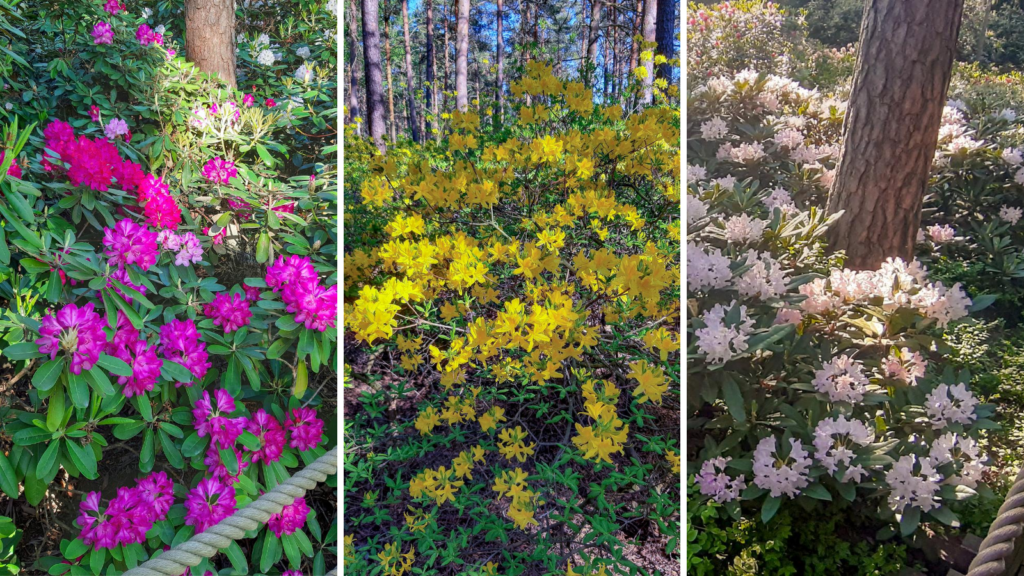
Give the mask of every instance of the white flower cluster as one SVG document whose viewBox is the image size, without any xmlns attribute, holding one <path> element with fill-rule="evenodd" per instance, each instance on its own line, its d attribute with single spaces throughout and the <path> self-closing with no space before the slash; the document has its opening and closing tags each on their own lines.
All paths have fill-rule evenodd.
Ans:
<svg viewBox="0 0 1024 576">
<path fill-rule="evenodd" d="M 744 213 L 730 217 L 724 221 L 725 239 L 729 242 L 742 245 L 760 240 L 769 221 L 754 218 Z"/>
<path fill-rule="evenodd" d="M 862 364 L 848 355 L 841 355 L 824 364 L 822 368 L 815 371 L 812 384 L 817 391 L 828 395 L 830 402 L 845 402 L 853 404 L 859 403 L 863 398 L 869 384 L 868 377 L 864 374 Z"/>
<path fill-rule="evenodd" d="M 741 491 L 746 488 L 745 476 L 741 474 L 735 480 L 725 473 L 725 468 L 732 458 L 724 457 L 717 457 L 705 461 L 702 465 L 700 471 L 695 478 L 695 483 L 699 486 L 701 494 L 712 497 L 716 502 L 721 503 L 732 501 L 739 497 Z"/>
<path fill-rule="evenodd" d="M 754 452 L 753 466 L 754 480 L 755 485 L 770 492 L 771 496 L 776 497 L 785 494 L 791 498 L 795 498 L 809 483 L 808 471 L 812 463 L 800 440 L 790 438 L 791 447 L 788 457 L 783 457 L 777 451 L 776 440 L 774 436 L 769 436 L 760 440 Z"/>
<path fill-rule="evenodd" d="M 972 489 L 976 488 L 985 470 L 983 460 L 978 443 L 974 439 L 951 432 L 947 432 L 935 440 L 930 449 L 929 458 L 935 467 L 948 463 L 960 464 L 959 475 L 953 475 L 946 480 L 951 484 L 967 486 Z"/>
<path fill-rule="evenodd" d="M 704 218 L 707 214 L 708 206 L 701 199 L 687 193 L 686 208 L 687 225 L 692 224 Z"/>
<path fill-rule="evenodd" d="M 786 292 L 787 275 L 781 268 L 780 263 L 776 261 L 766 252 L 759 253 L 753 250 L 749 250 L 744 257 L 743 263 L 751 267 L 737 279 L 735 285 L 741 296 L 758 298 L 764 300 L 780 296 Z"/>
<path fill-rule="evenodd" d="M 940 384 L 926 397 L 925 408 L 934 429 L 942 429 L 954 423 L 968 425 L 976 419 L 975 409 L 979 402 L 972 392 L 966 388 L 966 384 L 958 384 L 951 386 L 944 384 Z"/>
<path fill-rule="evenodd" d="M 926 371 L 928 363 L 919 352 L 913 352 L 906 348 L 902 349 L 889 355 L 882 363 L 882 370 L 885 377 L 898 380 L 911 385 L 916 385 L 918 380 L 923 377 Z"/>
<path fill-rule="evenodd" d="M 698 291 L 704 291 L 714 289 L 726 288 L 729 284 L 732 274 L 730 268 L 730 259 L 722 254 L 720 249 L 708 246 L 688 243 L 686 252 L 687 262 L 687 281 L 689 290 Z"/>
<path fill-rule="evenodd" d="M 747 306 L 739 306 L 739 319 L 733 324 L 726 324 L 725 316 L 737 303 L 733 300 L 727 308 L 718 303 L 711 309 L 705 312 L 701 317 L 706 327 L 695 330 L 698 348 L 707 355 L 707 362 L 713 364 L 723 364 L 737 354 L 742 354 L 748 347 L 747 341 L 752 330 L 755 320 L 747 317 Z"/>
<path fill-rule="evenodd" d="M 1020 207 L 1003 206 L 1000 208 L 999 215 L 1000 219 L 1006 221 L 1012 225 L 1014 225 L 1024 216 L 1024 212 Z"/>
<path fill-rule="evenodd" d="M 916 455 L 909 454 L 901 457 L 886 474 L 885 479 L 891 490 L 888 496 L 888 501 L 891 508 L 898 512 L 903 510 L 907 506 L 915 506 L 926 512 L 941 505 L 937 495 L 942 477 L 935 469 L 930 459 L 918 459 Z"/>
<path fill-rule="evenodd" d="M 821 420 L 815 428 L 815 437 L 813 443 L 815 451 L 815 457 L 829 473 L 834 475 L 839 469 L 839 464 L 845 467 L 844 475 L 839 479 L 843 482 L 860 482 L 867 472 L 861 465 L 851 465 L 855 455 L 853 448 L 870 445 L 874 440 L 874 432 L 866 425 L 857 419 L 849 420 L 843 414 L 836 418 L 826 418 Z"/>
</svg>

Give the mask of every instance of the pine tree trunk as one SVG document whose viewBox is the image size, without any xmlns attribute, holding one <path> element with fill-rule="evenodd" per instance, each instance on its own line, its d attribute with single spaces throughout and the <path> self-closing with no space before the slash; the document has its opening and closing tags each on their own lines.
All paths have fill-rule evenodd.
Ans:
<svg viewBox="0 0 1024 576">
<path fill-rule="evenodd" d="M 446 111 L 449 109 L 448 104 L 448 99 L 450 92 L 450 46 L 449 42 L 450 16 L 449 4 L 446 1 L 444 12 L 444 36 L 443 40 L 444 50 L 444 72 L 442 98 L 442 109 Z"/>
<path fill-rule="evenodd" d="M 637 7 L 634 15 L 633 24 L 633 32 L 630 36 L 631 40 L 630 47 L 630 65 L 627 74 L 632 74 L 634 70 L 638 67 L 639 59 L 639 42 L 637 42 L 636 37 L 641 34 L 642 26 L 643 8 L 644 0 L 637 0 Z"/>
<path fill-rule="evenodd" d="M 389 130 L 391 142 L 393 145 L 397 142 L 396 131 L 396 122 L 394 108 L 394 91 L 392 73 L 392 58 L 390 40 L 389 18 L 384 18 L 384 25 L 385 50 L 386 70 L 386 77 L 388 101 L 389 121 Z"/>
<path fill-rule="evenodd" d="M 187 58 L 203 72 L 218 76 L 232 88 L 236 88 L 235 29 L 235 17 L 234 0 L 187 0 L 185 4 L 186 52 Z"/>
<path fill-rule="evenodd" d="M 382 85 L 382 71 L 380 47 L 380 35 L 378 27 L 378 0 L 362 0 L 362 22 L 364 57 L 364 75 L 366 87 L 367 113 L 367 119 L 370 136 L 382 154 L 386 153 L 384 97 Z"/>
<path fill-rule="evenodd" d="M 359 85 L 358 73 L 359 43 L 356 34 L 357 27 L 356 6 L 357 0 L 352 0 L 346 7 L 346 18 L 347 56 L 345 60 L 348 70 L 348 82 L 347 99 L 348 99 L 346 124 L 355 124 L 355 135 L 361 135 L 361 123 L 356 124 L 356 119 L 361 117 L 358 97 Z"/>
<path fill-rule="evenodd" d="M 860 45 L 852 88 L 843 129 L 843 147 L 827 206 L 827 213 L 846 212 L 827 233 L 831 246 L 847 253 L 847 266 L 854 269 L 875 269 L 888 257 L 911 259 L 917 231 L 920 226 L 922 200 L 927 186 L 952 67 L 964 0 L 868 0 L 860 32 Z"/>
<path fill-rule="evenodd" d="M 592 0 L 589 29 L 589 38 L 586 53 L 586 63 L 596 68 L 597 62 L 598 45 L 600 34 L 601 19 L 602 15 L 601 9 L 603 0 Z"/>
<path fill-rule="evenodd" d="M 496 98 L 498 109 L 498 119 L 499 123 L 503 123 L 504 108 L 504 49 L 503 26 L 503 0 L 496 0 L 496 66 L 497 70 L 496 87 Z"/>
<path fill-rule="evenodd" d="M 426 103 L 425 110 L 429 112 L 433 120 L 427 121 L 425 131 L 428 138 L 433 126 L 433 121 L 436 121 L 437 114 L 435 78 L 436 74 L 433 28 L 434 24 L 433 19 L 433 0 L 425 0 L 426 19 L 425 24 L 426 29 L 425 33 L 426 51 L 425 61 L 426 71 L 426 88 L 425 93 Z"/>
<path fill-rule="evenodd" d="M 657 9 L 659 0 L 644 0 L 643 19 L 643 42 L 651 44 L 656 43 L 656 29 Z M 644 68 L 648 71 L 643 81 L 644 86 L 643 97 L 643 104 L 651 104 L 653 99 L 654 66 L 653 59 L 643 63 Z"/>
<path fill-rule="evenodd" d="M 456 97 L 456 106 L 459 111 L 465 112 L 468 107 L 468 60 L 469 38 L 469 20 L 470 0 L 457 0 L 458 9 L 457 14 L 456 41 L 456 65 L 455 69 Z"/>
<path fill-rule="evenodd" d="M 658 0 L 657 5 L 656 33 L 657 53 L 664 56 L 669 60 L 673 59 L 675 55 L 674 48 L 675 40 L 676 0 Z M 672 67 L 668 62 L 657 67 L 657 78 L 671 80 Z"/>
<path fill-rule="evenodd" d="M 411 51 L 411 42 L 409 28 L 408 0 L 402 0 L 402 11 L 405 47 L 405 60 L 407 87 L 407 95 L 406 100 L 409 113 L 409 124 L 413 139 L 417 143 L 421 142 L 419 124 L 417 119 L 414 92 L 414 80 Z"/>
</svg>

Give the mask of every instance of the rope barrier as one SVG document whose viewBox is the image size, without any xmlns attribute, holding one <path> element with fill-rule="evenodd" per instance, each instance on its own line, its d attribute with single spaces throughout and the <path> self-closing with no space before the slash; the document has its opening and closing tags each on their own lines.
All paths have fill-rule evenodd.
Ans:
<svg viewBox="0 0 1024 576">
<path fill-rule="evenodd" d="M 1006 569 L 1006 560 L 1014 553 L 1014 544 L 1024 531 L 1024 467 L 1018 473 L 996 518 L 990 526 L 988 533 L 980 545 L 978 553 L 970 564 L 967 576 L 1004 576 Z"/>
<path fill-rule="evenodd" d="M 316 460 L 245 507 L 194 537 L 126 572 L 122 576 L 180 576 L 188 569 L 197 565 L 205 559 L 212 557 L 235 541 L 245 538 L 245 533 L 267 523 L 270 517 L 281 512 L 284 507 L 289 505 L 332 475 L 337 473 L 338 448 L 334 447 Z M 333 568 L 326 576 L 337 576 L 337 568 Z"/>
</svg>

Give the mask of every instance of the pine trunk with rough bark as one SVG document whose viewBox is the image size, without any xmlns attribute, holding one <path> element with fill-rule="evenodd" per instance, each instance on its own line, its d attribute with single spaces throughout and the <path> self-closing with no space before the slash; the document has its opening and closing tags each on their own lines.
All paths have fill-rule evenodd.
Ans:
<svg viewBox="0 0 1024 576">
<path fill-rule="evenodd" d="M 642 34 L 644 43 L 648 44 L 652 44 L 656 42 L 656 29 L 657 9 L 659 0 L 643 0 L 643 23 Z M 643 63 L 644 68 L 648 71 L 643 81 L 644 86 L 643 99 L 643 104 L 651 104 L 653 99 L 654 65 L 653 59 Z"/>
<path fill-rule="evenodd" d="M 443 17 L 445 27 L 443 40 L 444 50 L 444 72 L 442 96 L 442 109 L 448 112 L 448 100 L 450 92 L 450 46 L 449 42 L 450 18 L 450 4 L 446 2 Z"/>
<path fill-rule="evenodd" d="M 637 42 L 636 37 L 641 34 L 642 26 L 643 8 L 644 0 L 637 0 L 637 5 L 633 20 L 633 32 L 630 36 L 631 41 L 630 46 L 630 52 L 629 69 L 626 74 L 632 74 L 634 70 L 638 67 L 640 50 L 639 49 L 639 42 Z"/>
<path fill-rule="evenodd" d="M 414 142 L 418 143 L 421 142 L 419 123 L 417 119 L 414 92 L 414 80 L 411 50 L 411 43 L 409 25 L 408 0 L 402 0 L 402 11 L 405 47 L 405 56 L 406 78 L 407 83 L 406 98 L 407 106 L 409 114 L 409 126 Z"/>
<path fill-rule="evenodd" d="M 921 208 L 937 143 L 937 138 L 949 83 L 963 7 L 963 0 L 870 0 L 866 6 L 860 32 L 860 45 L 852 88 L 843 128 L 843 146 L 827 205 L 827 213 L 845 212 L 827 233 L 832 248 L 846 251 L 848 268 L 857 269 L 875 269 L 888 257 L 911 258 L 921 218 Z"/>
<path fill-rule="evenodd" d="M 192 62 L 203 72 L 218 76 L 232 87 L 236 87 L 235 28 L 235 15 L 234 0 L 187 0 L 185 3 L 186 53 L 188 60 Z"/>
<path fill-rule="evenodd" d="M 469 20 L 470 0 L 457 0 L 458 9 L 457 14 L 456 41 L 456 64 L 455 68 L 456 98 L 456 109 L 465 112 L 468 108 L 468 62 L 469 40 Z"/>
<path fill-rule="evenodd" d="M 392 55 L 391 51 L 389 19 L 385 17 L 384 24 L 385 53 L 387 93 L 388 97 L 389 127 L 390 140 L 393 145 L 397 143 L 396 122 L 394 107 L 394 90 L 392 72 Z"/>
<path fill-rule="evenodd" d="M 596 70 L 602 13 L 601 9 L 603 0 L 592 0 L 589 29 L 589 38 L 586 52 L 587 64 L 594 66 Z"/>
<path fill-rule="evenodd" d="M 669 61 L 675 57 L 675 40 L 676 0 L 657 0 L 656 36 L 657 46 L 657 54 L 664 55 Z M 657 78 L 670 80 L 672 72 L 672 66 L 668 63 L 657 66 Z"/>
<path fill-rule="evenodd" d="M 385 116 L 380 42 L 378 0 L 361 0 L 362 6 L 362 23 L 364 58 L 364 75 L 366 87 L 367 115 L 367 120 L 370 136 L 382 154 L 386 153 L 385 130 Z"/>
<path fill-rule="evenodd" d="M 503 123 L 504 107 L 504 49 L 503 26 L 503 0 L 496 0 L 496 71 L 497 75 L 496 82 L 496 99 L 498 107 L 498 117 L 499 123 Z"/>
<path fill-rule="evenodd" d="M 355 124 L 355 119 L 361 117 L 360 112 L 358 92 L 359 88 L 358 69 L 358 61 L 359 45 L 356 33 L 357 28 L 356 7 L 357 0 L 352 0 L 346 6 L 346 32 L 347 56 L 345 60 L 348 69 L 347 110 L 346 124 Z M 357 136 L 361 134 L 361 124 L 356 124 L 355 132 Z"/>
<path fill-rule="evenodd" d="M 426 77 L 426 85 L 425 96 L 426 102 L 425 111 L 429 112 L 436 122 L 438 112 L 436 106 L 436 89 L 435 85 L 436 77 L 436 73 L 433 28 L 434 24 L 433 19 L 433 4 L 432 0 L 425 0 L 425 31 L 426 53 L 425 57 Z M 427 121 L 425 128 L 426 135 L 429 136 L 433 126 L 433 121 Z"/>
</svg>

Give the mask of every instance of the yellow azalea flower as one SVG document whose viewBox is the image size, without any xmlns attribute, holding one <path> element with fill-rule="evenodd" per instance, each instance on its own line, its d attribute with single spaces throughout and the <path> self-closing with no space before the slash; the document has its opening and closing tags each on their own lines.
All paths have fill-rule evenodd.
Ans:
<svg viewBox="0 0 1024 576">
<path fill-rule="evenodd" d="M 638 397 L 638 403 L 643 403 L 649 400 L 660 405 L 662 396 L 668 389 L 668 385 L 664 380 L 664 372 L 662 369 L 649 366 L 646 360 L 641 360 L 629 364 L 631 370 L 626 377 L 637 380 L 638 386 L 633 390 L 633 395 Z"/>
<path fill-rule="evenodd" d="M 401 548 L 396 544 L 392 543 L 385 545 L 384 549 L 378 555 L 383 572 L 386 576 L 403 576 L 409 570 L 410 570 L 415 558 L 415 547 L 412 547 L 408 553 L 401 553 Z"/>
<path fill-rule="evenodd" d="M 498 406 L 493 406 L 485 413 L 480 417 L 478 421 L 483 432 L 487 432 L 492 429 L 496 429 L 498 424 L 506 420 L 504 413 L 504 409 Z"/>
<path fill-rule="evenodd" d="M 440 417 L 435 408 L 431 407 L 427 407 L 424 411 L 419 413 L 415 423 L 415 427 L 420 433 L 420 435 L 430 435 L 435 427 L 440 423 Z"/>
<path fill-rule="evenodd" d="M 506 429 L 499 434 L 499 452 L 509 460 L 515 459 L 520 462 L 524 462 L 527 456 L 533 456 L 536 443 L 526 444 L 525 441 L 528 435 L 520 426 L 516 426 L 514 430 Z"/>
<path fill-rule="evenodd" d="M 663 362 L 667 360 L 669 353 L 680 349 L 680 344 L 673 339 L 673 334 L 663 327 L 647 332 L 643 340 L 646 346 L 651 349 L 658 349 L 660 352 L 660 357 Z"/>
</svg>

